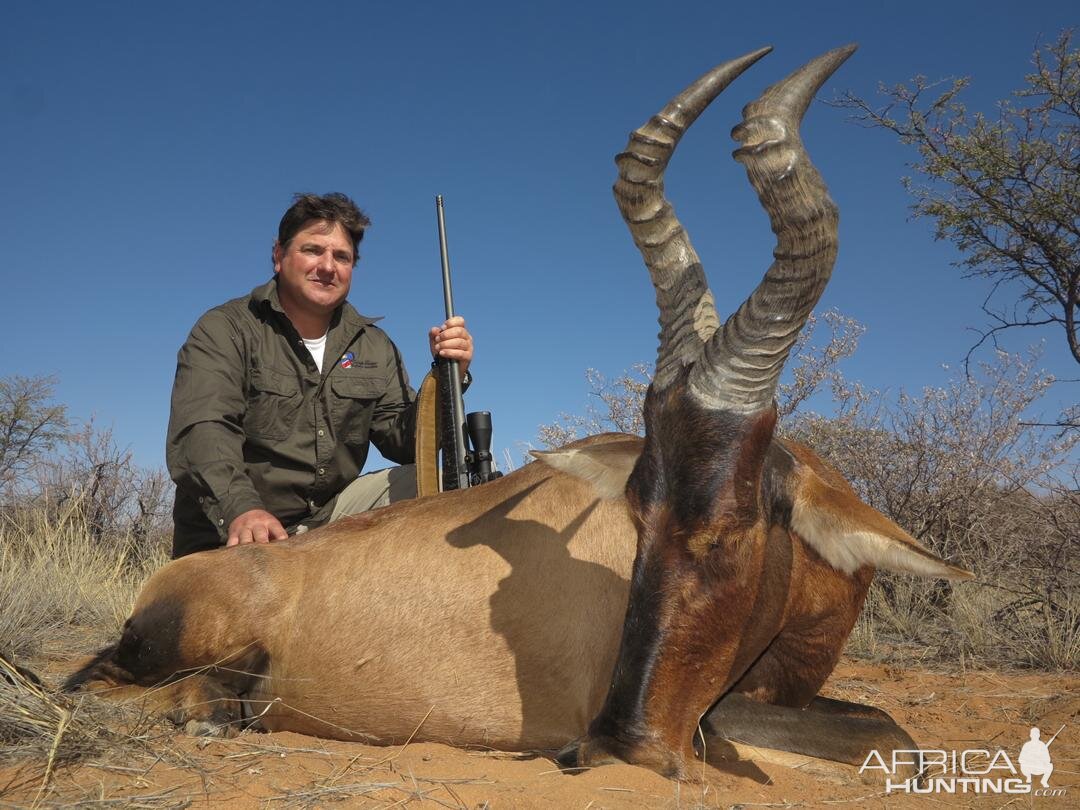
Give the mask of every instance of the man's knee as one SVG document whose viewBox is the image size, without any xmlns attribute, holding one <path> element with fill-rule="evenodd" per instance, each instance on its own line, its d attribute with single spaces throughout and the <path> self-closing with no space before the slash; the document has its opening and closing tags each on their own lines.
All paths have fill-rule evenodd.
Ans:
<svg viewBox="0 0 1080 810">
<path fill-rule="evenodd" d="M 330 522 L 346 516 L 356 514 L 378 508 L 400 501 L 416 497 L 415 466 L 410 464 L 377 471 L 360 476 L 340 493 L 330 518 Z"/>
</svg>

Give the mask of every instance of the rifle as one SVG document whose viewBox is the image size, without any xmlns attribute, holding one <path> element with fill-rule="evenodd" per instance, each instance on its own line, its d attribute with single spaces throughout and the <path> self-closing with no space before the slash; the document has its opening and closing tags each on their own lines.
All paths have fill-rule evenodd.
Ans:
<svg viewBox="0 0 1080 810">
<path fill-rule="evenodd" d="M 465 417 L 459 365 L 455 360 L 439 359 L 436 364 L 438 380 L 438 408 L 439 440 L 442 450 L 442 491 L 466 488 L 501 477 L 502 473 L 492 469 L 491 441 L 492 429 L 490 411 L 471 412 Z M 454 316 L 454 311 L 442 196 L 436 195 L 436 204 L 441 260 L 444 301 L 447 320 Z M 475 450 L 470 453 L 466 436 L 466 430 Z"/>
</svg>

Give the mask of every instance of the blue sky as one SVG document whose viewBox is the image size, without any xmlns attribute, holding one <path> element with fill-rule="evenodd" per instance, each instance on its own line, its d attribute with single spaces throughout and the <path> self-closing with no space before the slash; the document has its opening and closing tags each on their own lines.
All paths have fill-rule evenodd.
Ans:
<svg viewBox="0 0 1080 810">
<path fill-rule="evenodd" d="M 494 414 L 496 452 L 508 447 L 517 459 L 543 423 L 586 407 L 585 368 L 612 375 L 655 356 L 656 316 L 649 279 L 612 202 L 613 159 L 632 130 L 711 65 L 771 43 L 776 50 L 729 88 L 686 137 L 668 173 L 668 193 L 702 256 L 723 317 L 741 302 L 769 263 L 773 240 L 728 137 L 743 104 L 806 60 L 837 45 L 857 41 L 861 48 L 820 94 L 873 94 L 879 82 L 972 75 L 968 107 L 987 110 L 1023 82 L 1033 48 L 1079 20 L 1073 3 L 1059 2 L 760 3 L 685 2 L 637 3 L 585 3 L 19 3 L 6 6 L 0 38 L 0 222 L 6 336 L 0 351 L 0 375 L 56 374 L 59 398 L 78 419 L 93 416 L 146 465 L 160 465 L 176 351 L 200 313 L 265 281 L 277 222 L 295 192 L 341 190 L 354 197 L 373 219 L 349 297 L 361 312 L 378 315 L 403 352 L 415 382 L 428 366 L 425 329 L 443 320 L 433 196 L 444 194 L 457 306 L 476 337 L 475 382 L 465 406 Z M 986 289 L 948 267 L 957 256 L 948 244 L 933 242 L 929 222 L 910 221 L 900 180 L 910 155 L 886 134 L 846 123 L 846 112 L 817 103 L 804 121 L 804 137 L 841 210 L 841 258 L 820 306 L 837 308 L 869 326 L 860 349 L 844 370 L 869 386 L 915 389 L 945 381 L 942 363 L 957 364 L 973 341 Z M 1077 377 L 1057 331 L 1010 337 L 1013 349 L 1046 337 L 1045 366 Z M 1056 388 L 1056 403 L 1077 399 L 1074 385 Z"/>
</svg>

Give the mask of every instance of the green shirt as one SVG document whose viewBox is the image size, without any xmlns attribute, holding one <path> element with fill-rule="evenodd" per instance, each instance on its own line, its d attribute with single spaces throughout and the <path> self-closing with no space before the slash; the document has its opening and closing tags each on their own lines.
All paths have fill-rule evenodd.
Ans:
<svg viewBox="0 0 1080 810">
<path fill-rule="evenodd" d="M 364 464 L 371 440 L 385 457 L 400 464 L 414 461 L 414 395 L 397 349 L 385 333 L 346 302 L 335 312 L 329 325 L 322 374 L 280 305 L 274 279 L 246 295 L 215 308 L 200 317 L 178 355 L 166 448 L 166 462 L 177 489 L 174 510 L 174 557 L 224 544 L 230 522 L 245 511 L 264 508 L 289 528 L 301 523 L 314 527 L 329 520 L 337 494 L 356 478 Z"/>
</svg>

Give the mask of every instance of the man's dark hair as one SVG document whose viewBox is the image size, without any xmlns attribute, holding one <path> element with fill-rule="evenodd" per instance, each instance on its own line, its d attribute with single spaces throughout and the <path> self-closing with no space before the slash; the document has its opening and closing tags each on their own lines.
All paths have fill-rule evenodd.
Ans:
<svg viewBox="0 0 1080 810">
<path fill-rule="evenodd" d="M 348 234 L 352 242 L 354 257 L 354 265 L 358 255 L 358 246 L 364 235 L 365 230 L 370 224 L 370 220 L 349 197 L 341 193 L 333 192 L 323 195 L 300 193 L 294 195 L 294 203 L 284 214 L 279 224 L 278 241 L 283 247 L 309 222 L 317 220 L 340 224 Z"/>
</svg>

